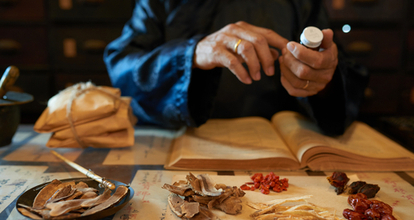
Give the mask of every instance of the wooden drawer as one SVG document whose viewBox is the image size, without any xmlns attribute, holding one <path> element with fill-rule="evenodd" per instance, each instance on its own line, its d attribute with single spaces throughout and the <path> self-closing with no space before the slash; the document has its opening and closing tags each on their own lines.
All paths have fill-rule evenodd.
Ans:
<svg viewBox="0 0 414 220">
<path fill-rule="evenodd" d="M 52 20 L 57 21 L 66 21 L 70 22 L 77 21 L 84 22 L 109 21 L 114 22 L 112 21 L 124 22 L 131 17 L 133 8 L 134 2 L 133 0 L 48 0 L 49 10 L 50 16 Z"/>
<path fill-rule="evenodd" d="M 407 51 L 408 49 L 407 56 L 407 66 L 410 70 L 414 70 L 414 29 L 411 29 L 409 32 L 407 41 L 408 43 L 408 44 Z"/>
<path fill-rule="evenodd" d="M 81 69 L 104 70 L 106 69 L 103 61 L 103 53 L 106 46 L 110 42 L 121 35 L 122 27 L 116 28 L 83 27 L 75 28 L 69 27 L 67 28 L 58 28 L 54 30 L 52 38 L 53 55 L 52 57 L 54 64 L 61 68 L 68 69 Z"/>
<path fill-rule="evenodd" d="M 401 103 L 400 104 L 400 110 L 401 114 L 406 115 L 414 115 L 414 72 L 410 72 L 412 73 L 404 76 L 401 85 L 402 90 L 401 95 L 399 99 Z"/>
<path fill-rule="evenodd" d="M 5 21 L 31 21 L 29 22 L 38 21 L 43 21 L 45 18 L 44 0 L 2 0 L 0 3 L 0 21 L 4 22 Z"/>
<path fill-rule="evenodd" d="M 99 71 L 93 72 L 87 71 L 89 72 L 67 72 L 63 73 L 63 72 L 55 74 L 55 83 L 54 81 L 55 88 L 54 88 L 56 93 L 64 89 L 77 83 L 90 81 L 97 86 L 112 86 L 111 83 L 109 76 L 106 71 Z"/>
<path fill-rule="evenodd" d="M 393 114 L 397 112 L 401 92 L 400 85 L 400 74 L 372 74 L 370 78 L 369 84 L 365 92 L 365 99 L 361 107 L 361 113 L 386 114 Z"/>
<path fill-rule="evenodd" d="M 403 17 L 405 13 L 406 9 L 406 1 L 400 0 L 395 1 L 385 0 L 325 0 L 325 4 L 329 15 L 332 21 L 340 21 L 353 22 L 357 21 L 370 22 L 374 21 L 377 22 L 396 22 L 400 21 Z"/>
<path fill-rule="evenodd" d="M 38 67 L 47 65 L 47 36 L 45 28 L 37 27 L 0 27 L 0 66 L 5 67 L 11 65 L 15 65 L 20 68 L 23 67 Z"/>
<path fill-rule="evenodd" d="M 401 42 L 403 36 L 401 35 L 400 31 L 388 30 L 384 30 L 356 29 L 349 32 L 350 33 L 345 33 L 340 30 L 336 30 L 335 34 L 340 44 L 344 47 L 345 51 L 355 58 L 357 62 L 362 64 L 372 69 L 396 69 L 400 67 L 401 63 L 402 46 L 400 42 Z"/>
</svg>

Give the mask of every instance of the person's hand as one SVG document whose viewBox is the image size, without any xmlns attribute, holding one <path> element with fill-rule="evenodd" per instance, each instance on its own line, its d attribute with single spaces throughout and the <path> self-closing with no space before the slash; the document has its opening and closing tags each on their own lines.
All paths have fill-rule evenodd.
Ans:
<svg viewBox="0 0 414 220">
<path fill-rule="evenodd" d="M 338 62 L 338 52 L 336 44 L 333 41 L 333 31 L 330 29 L 322 30 L 324 37 L 321 45 L 322 51 L 316 51 L 309 49 L 302 45 L 296 42 L 289 42 L 286 48 L 282 50 L 282 54 L 279 58 L 281 73 L 281 82 L 284 87 L 291 96 L 301 97 L 305 97 L 314 95 L 325 88 L 326 86 L 331 80 Z"/>
<path fill-rule="evenodd" d="M 260 69 L 262 67 L 266 75 L 270 76 L 274 74 L 274 61 L 278 58 L 279 54 L 277 50 L 269 47 L 270 46 L 280 49 L 284 48 L 289 41 L 273 31 L 265 28 L 255 26 L 241 21 L 234 24 L 230 24 L 216 32 L 209 35 L 204 38 L 197 44 L 193 61 L 193 68 L 198 68 L 206 70 L 218 67 L 226 67 L 242 82 L 246 84 L 252 83 L 252 80 L 260 80 Z M 245 62 L 247 64 L 248 72 L 241 64 Z"/>
</svg>

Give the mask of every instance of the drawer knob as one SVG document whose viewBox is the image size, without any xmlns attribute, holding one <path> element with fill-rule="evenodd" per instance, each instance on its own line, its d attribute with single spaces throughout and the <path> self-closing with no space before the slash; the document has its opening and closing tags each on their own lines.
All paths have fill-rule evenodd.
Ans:
<svg viewBox="0 0 414 220">
<path fill-rule="evenodd" d="M 15 40 L 11 39 L 0 39 L 0 53 L 7 54 L 13 54 L 18 52 L 21 48 L 21 44 Z"/>
<path fill-rule="evenodd" d="M 372 50 L 373 48 L 371 43 L 364 41 L 356 41 L 349 43 L 346 47 L 346 51 L 353 54 L 361 54 L 361 55 L 365 54 L 369 54 Z"/>
<path fill-rule="evenodd" d="M 104 50 L 107 44 L 105 41 L 101 40 L 92 39 L 84 42 L 83 45 L 84 50 L 88 52 L 89 53 L 102 53 Z"/>
</svg>

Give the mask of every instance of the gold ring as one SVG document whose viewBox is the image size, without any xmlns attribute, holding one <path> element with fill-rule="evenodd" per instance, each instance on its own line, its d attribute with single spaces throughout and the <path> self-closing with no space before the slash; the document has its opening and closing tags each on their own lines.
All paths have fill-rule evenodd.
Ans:
<svg viewBox="0 0 414 220">
<path fill-rule="evenodd" d="M 309 85 L 310 81 L 308 79 L 306 83 L 306 85 L 301 89 L 306 89 Z"/>
<path fill-rule="evenodd" d="M 239 41 L 234 45 L 234 51 L 237 55 L 237 50 L 240 43 L 241 43 L 242 39 L 237 40 Z"/>
</svg>

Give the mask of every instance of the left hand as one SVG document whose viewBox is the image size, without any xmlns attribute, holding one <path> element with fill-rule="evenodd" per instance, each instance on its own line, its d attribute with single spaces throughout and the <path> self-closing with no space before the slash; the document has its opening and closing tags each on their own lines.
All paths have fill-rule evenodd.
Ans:
<svg viewBox="0 0 414 220">
<path fill-rule="evenodd" d="M 282 50 L 282 54 L 279 58 L 281 73 L 281 83 L 291 96 L 301 97 L 305 97 L 314 95 L 325 88 L 332 78 L 338 63 L 338 50 L 336 45 L 333 41 L 333 31 L 330 29 L 324 29 L 322 32 L 324 36 L 321 46 L 322 50 L 316 51 L 310 49 L 296 42 L 288 42 L 287 47 Z"/>
</svg>

